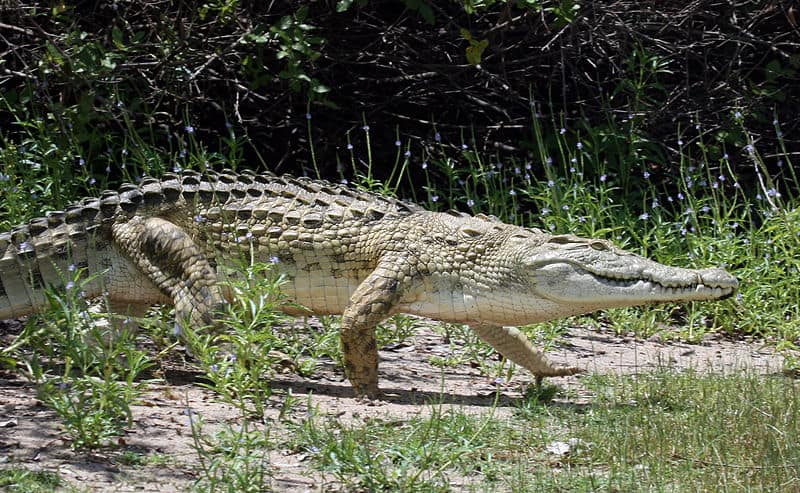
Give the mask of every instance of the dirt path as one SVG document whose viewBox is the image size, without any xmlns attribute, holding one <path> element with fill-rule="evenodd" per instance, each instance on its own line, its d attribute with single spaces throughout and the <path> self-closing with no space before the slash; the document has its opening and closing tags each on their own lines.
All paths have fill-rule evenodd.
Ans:
<svg viewBox="0 0 800 493">
<path fill-rule="evenodd" d="M 197 457 L 193 448 L 189 412 L 202 415 L 207 433 L 226 423 L 236 423 L 238 415 L 232 407 L 216 402 L 214 394 L 190 382 L 193 374 L 177 373 L 167 378 L 169 383 L 152 384 L 134 410 L 135 424 L 120 441 L 120 450 L 105 451 L 95 455 L 73 452 L 62 436 L 57 416 L 37 400 L 33 386 L 9 372 L 0 372 L 0 467 L 7 463 L 35 470 L 55 471 L 72 484 L 88 491 L 152 492 L 187 491 L 198 477 Z M 277 375 L 273 382 L 277 406 L 269 411 L 268 419 L 277 419 L 281 397 L 289 388 L 304 407 L 309 395 L 320 413 L 328 413 L 340 419 L 357 421 L 369 416 L 402 419 L 426 412 L 425 402 L 438 401 L 443 391 L 447 404 L 481 414 L 493 403 L 496 383 L 468 365 L 443 370 L 427 362 L 431 355 L 446 355 L 452 348 L 428 328 L 423 328 L 405 343 L 381 352 L 381 385 L 388 397 L 371 405 L 351 398 L 350 387 L 330 365 L 322 369 L 313 381 L 292 375 Z M 632 373 L 667 367 L 724 373 L 747 370 L 762 373 L 781 371 L 782 357 L 760 344 L 719 339 L 696 345 L 636 340 L 574 328 L 565 338 L 565 344 L 550 356 L 558 362 L 581 365 L 591 373 Z M 337 491 L 336 484 L 311 468 L 305 455 L 277 449 L 269 458 L 273 474 L 273 488 L 278 491 Z M 519 397 L 521 388 L 532 379 L 519 370 L 510 383 L 505 385 L 498 414 L 510 413 L 512 401 Z M 134 466 L 122 464 L 121 455 L 124 449 L 165 458 L 164 463 Z M 591 400 L 579 376 L 552 380 L 560 387 L 570 389 L 571 400 Z"/>
</svg>

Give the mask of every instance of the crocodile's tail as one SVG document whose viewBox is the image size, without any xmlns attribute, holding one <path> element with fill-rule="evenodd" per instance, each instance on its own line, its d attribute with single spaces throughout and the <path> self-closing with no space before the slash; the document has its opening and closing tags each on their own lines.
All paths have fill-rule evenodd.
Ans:
<svg viewBox="0 0 800 493">
<path fill-rule="evenodd" d="M 0 319 L 14 318 L 30 314 L 41 308 L 47 301 L 46 286 L 68 286 L 79 275 L 92 277 L 107 268 L 111 256 L 104 253 L 114 248 L 110 238 L 110 224 L 114 221 L 134 213 L 142 199 L 142 194 L 134 184 L 123 187 L 119 192 L 107 191 L 98 198 L 90 198 L 69 206 L 66 210 L 49 212 L 43 217 L 32 219 L 28 224 L 17 226 L 7 233 L 0 233 Z M 98 296 L 103 292 L 98 280 L 84 283 L 80 286 L 88 298 Z"/>
</svg>

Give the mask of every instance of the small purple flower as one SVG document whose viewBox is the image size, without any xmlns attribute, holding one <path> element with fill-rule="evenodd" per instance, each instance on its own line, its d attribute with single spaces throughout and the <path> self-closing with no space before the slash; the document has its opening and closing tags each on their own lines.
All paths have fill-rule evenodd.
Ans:
<svg viewBox="0 0 800 493">
<path fill-rule="evenodd" d="M 473 199 L 468 199 L 467 202 L 467 206 L 471 208 L 475 205 L 475 203 Z"/>
<path fill-rule="evenodd" d="M 364 125 L 363 127 L 362 125 L 362 130 L 366 132 L 368 132 L 370 129 L 369 125 Z"/>
<path fill-rule="evenodd" d="M 548 180 L 547 185 L 551 188 L 555 186 L 555 182 L 552 180 Z"/>
<path fill-rule="evenodd" d="M 678 139 L 677 143 L 679 146 L 683 146 L 684 144 L 685 143 L 681 140 L 683 139 Z"/>
<path fill-rule="evenodd" d="M 67 291 L 71 291 L 75 287 L 75 283 L 72 281 L 68 281 L 65 287 L 65 288 Z"/>
<path fill-rule="evenodd" d="M 606 182 L 607 178 L 607 176 L 608 175 L 604 174 L 599 177 L 600 182 Z"/>
<path fill-rule="evenodd" d="M 83 158 L 79 158 L 78 163 L 79 166 L 83 167 L 85 164 L 85 160 Z"/>
<path fill-rule="evenodd" d="M 751 144 L 749 144 L 745 146 L 744 149 L 748 154 L 753 154 L 754 152 L 754 146 Z"/>
<path fill-rule="evenodd" d="M 32 250 L 32 247 L 30 243 L 26 241 L 22 241 L 18 246 L 18 251 L 22 252 Z"/>
<path fill-rule="evenodd" d="M 405 151 L 404 155 L 406 158 L 411 157 L 411 152 L 412 151 L 408 150 L 406 151 Z"/>
<path fill-rule="evenodd" d="M 305 117 L 307 120 L 311 120 L 312 116 L 311 113 L 307 113 L 306 112 Z"/>
<path fill-rule="evenodd" d="M 545 160 L 545 164 L 549 166 L 553 164 L 553 160 L 549 155 Z"/>
<path fill-rule="evenodd" d="M 424 170 L 428 168 L 428 163 L 429 162 L 425 161 L 421 163 L 421 168 Z"/>
<path fill-rule="evenodd" d="M 469 147 L 465 144 L 462 144 L 462 150 L 467 150 L 468 148 Z"/>
<path fill-rule="evenodd" d="M 438 202 L 439 198 L 439 196 L 437 195 L 432 195 L 431 197 L 431 201 L 434 202 Z"/>
<path fill-rule="evenodd" d="M 650 216 L 649 215 L 646 211 L 639 216 L 640 221 L 641 220 L 645 220 L 644 221 L 648 220 Z"/>
<path fill-rule="evenodd" d="M 737 120 L 742 118 L 742 113 L 740 111 L 736 111 L 734 114 L 734 118 L 737 119 Z"/>
<path fill-rule="evenodd" d="M 395 144 L 396 147 L 400 147 L 402 144 L 400 140 L 396 140 L 394 144 Z"/>
<path fill-rule="evenodd" d="M 651 175 L 650 174 L 648 171 L 645 171 L 643 174 L 643 178 L 647 180 L 648 179 L 649 179 Z"/>
<path fill-rule="evenodd" d="M 570 205 L 564 204 L 566 205 L 562 205 L 562 210 L 567 211 L 568 211 L 570 207 L 568 206 Z"/>
<path fill-rule="evenodd" d="M 70 272 L 74 272 L 76 271 L 76 267 L 75 264 L 70 264 L 67 269 Z"/>
<path fill-rule="evenodd" d="M 563 135 L 566 133 L 566 129 L 562 127 L 559 132 L 562 136 Z"/>
<path fill-rule="evenodd" d="M 437 142 L 441 142 L 441 134 L 439 132 L 435 132 L 434 136 L 434 140 Z"/>
<path fill-rule="evenodd" d="M 724 161 L 725 160 L 729 160 L 729 156 L 728 153 L 724 153 L 722 157 Z"/>
<path fill-rule="evenodd" d="M 677 198 L 680 200 L 684 200 L 685 196 L 681 193 L 683 192 L 678 192 L 677 194 Z"/>
<path fill-rule="evenodd" d="M 194 216 L 194 221 L 198 223 L 202 223 L 206 222 L 207 218 L 199 214 Z"/>
<path fill-rule="evenodd" d="M 576 146 L 578 150 L 582 150 L 583 149 L 583 145 L 581 141 L 577 142 Z"/>
<path fill-rule="evenodd" d="M 195 130 L 193 126 L 189 125 L 188 125 L 184 127 L 184 130 L 189 134 L 193 134 Z"/>
<path fill-rule="evenodd" d="M 547 215 L 551 212 L 549 208 L 545 207 L 541 209 L 541 214 L 543 215 Z"/>
<path fill-rule="evenodd" d="M 514 189 L 510 189 L 509 191 L 509 195 L 512 196 L 516 196 L 517 194 L 517 193 Z"/>
<path fill-rule="evenodd" d="M 278 256 L 272 256 L 269 258 L 269 262 L 274 265 L 280 263 L 280 260 Z"/>
<path fill-rule="evenodd" d="M 353 149 L 353 145 L 350 143 L 348 143 L 346 147 L 348 150 L 352 150 Z"/>
</svg>

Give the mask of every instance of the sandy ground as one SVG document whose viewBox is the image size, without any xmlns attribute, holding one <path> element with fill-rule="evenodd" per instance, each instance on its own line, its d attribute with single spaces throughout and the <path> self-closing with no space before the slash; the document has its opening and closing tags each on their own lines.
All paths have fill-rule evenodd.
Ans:
<svg viewBox="0 0 800 493">
<path fill-rule="evenodd" d="M 187 368 L 167 369 L 164 381 L 149 385 L 139 404 L 133 407 L 135 423 L 120 440 L 120 447 L 95 453 L 78 453 L 71 450 L 54 412 L 41 404 L 32 385 L 11 372 L 0 372 L 0 467 L 11 465 L 36 470 L 56 471 L 68 482 L 85 491 L 152 492 L 187 491 L 199 477 L 189 422 L 189 412 L 202 415 L 207 433 L 224 424 L 238 422 L 237 410 L 216 401 L 213 393 L 197 385 L 198 374 Z M 277 375 L 271 384 L 275 392 L 275 408 L 268 411 L 268 421 L 277 419 L 283 396 L 290 390 L 304 409 L 309 395 L 320 413 L 354 421 L 377 416 L 387 419 L 404 419 L 429 411 L 426 402 L 438 402 L 443 392 L 446 404 L 477 413 L 485 413 L 494 402 L 495 382 L 467 364 L 443 370 L 427 362 L 431 355 L 448 355 L 453 348 L 426 326 L 406 342 L 381 351 L 381 387 L 387 395 L 377 403 L 366 403 L 353 398 L 349 385 L 332 364 L 324 365 L 312 381 L 290 374 Z M 724 374 L 736 371 L 773 373 L 782 371 L 782 356 L 762 344 L 712 337 L 700 344 L 664 343 L 657 340 L 644 341 L 575 328 L 569 331 L 560 347 L 550 355 L 556 362 L 584 367 L 591 374 L 646 372 L 659 367 L 687 368 Z M 305 453 L 276 449 L 269 458 L 272 469 L 272 489 L 276 491 L 340 491 L 335 482 L 312 468 Z M 532 381 L 521 369 L 509 383 L 502 386 L 502 396 L 497 414 L 510 413 L 524 386 Z M 581 376 L 553 379 L 548 382 L 568 390 L 569 400 L 589 402 L 592 396 L 581 384 Z M 135 466 L 123 465 L 119 459 L 123 450 L 166 457 L 166 464 Z"/>
</svg>

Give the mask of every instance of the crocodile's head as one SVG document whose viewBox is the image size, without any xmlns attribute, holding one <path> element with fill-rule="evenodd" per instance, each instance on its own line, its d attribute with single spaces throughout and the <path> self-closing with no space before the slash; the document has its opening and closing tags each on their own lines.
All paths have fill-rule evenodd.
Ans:
<svg viewBox="0 0 800 493">
<path fill-rule="evenodd" d="M 529 287 L 536 297 L 562 307 L 562 311 L 579 313 L 598 309 L 674 301 L 712 300 L 730 297 L 738 287 L 738 279 L 721 269 L 714 268 L 697 270 L 666 266 L 620 249 L 605 240 L 584 239 L 569 235 L 549 236 L 546 241 L 519 249 Z"/>
</svg>

